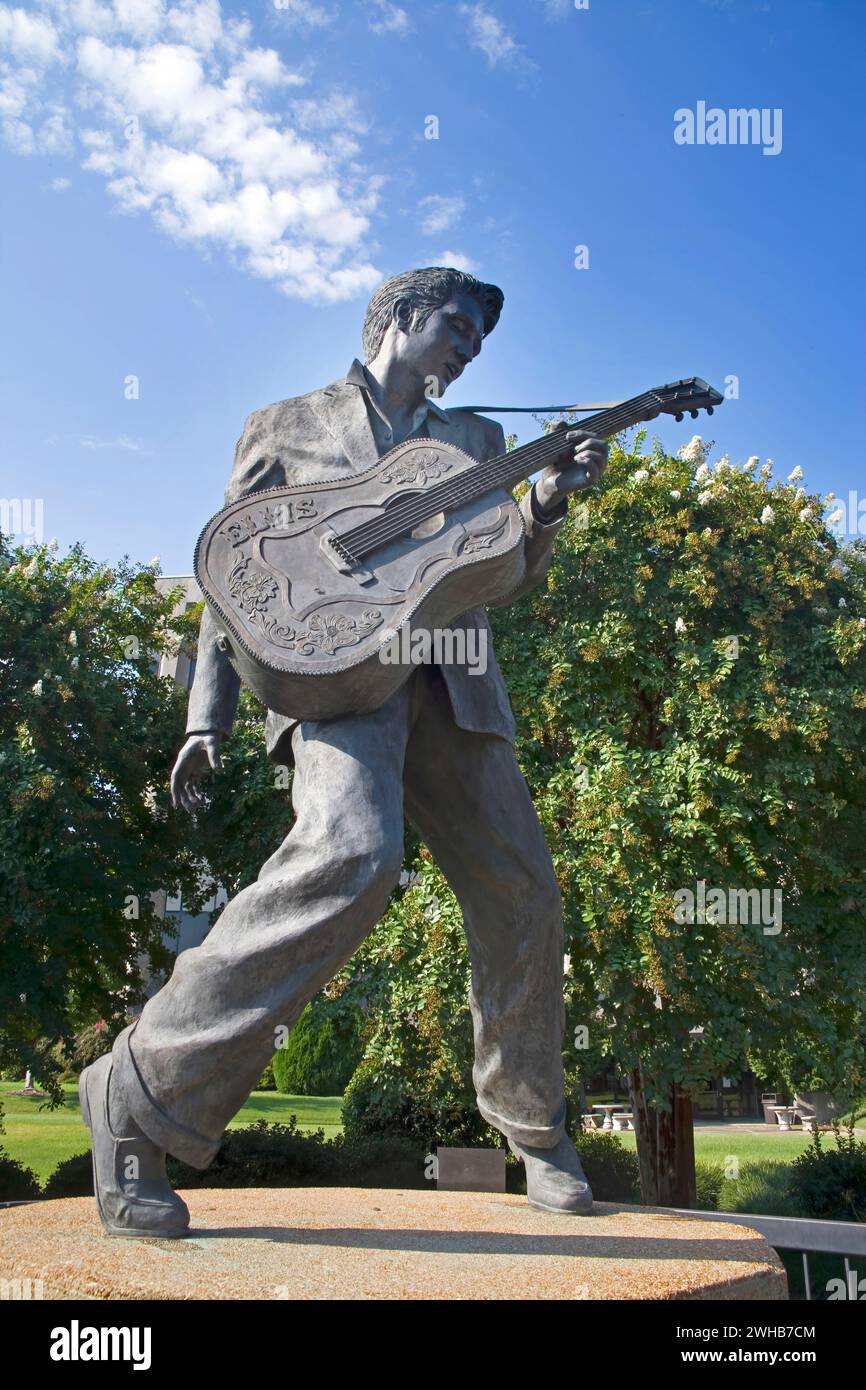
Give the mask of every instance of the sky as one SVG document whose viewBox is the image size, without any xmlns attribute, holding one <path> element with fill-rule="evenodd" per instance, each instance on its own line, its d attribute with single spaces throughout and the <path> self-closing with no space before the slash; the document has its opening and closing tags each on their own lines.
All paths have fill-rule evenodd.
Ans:
<svg viewBox="0 0 866 1390">
<path fill-rule="evenodd" d="M 369 294 L 385 277 L 416 265 L 453 264 L 502 286 L 506 302 L 498 328 L 443 403 L 539 405 L 624 398 L 696 374 L 730 394 L 713 418 L 650 426 L 672 452 L 698 431 L 734 462 L 772 457 L 779 478 L 800 465 L 808 491 L 866 494 L 861 448 L 864 363 L 862 60 L 866 19 L 863 0 L 590 0 L 579 8 L 572 0 L 258 0 L 37 0 L 21 8 L 0 3 L 0 270 L 4 311 L 0 499 L 19 499 L 62 549 L 78 540 L 98 560 L 161 561 L 163 574 L 188 574 L 199 530 L 221 505 L 237 439 L 250 411 L 338 380 L 360 352 L 360 328 Z M 765 113 L 756 143 L 735 142 L 736 129 L 700 113 L 740 108 Z M 529 415 L 501 418 L 524 442 L 539 432 Z"/>
</svg>

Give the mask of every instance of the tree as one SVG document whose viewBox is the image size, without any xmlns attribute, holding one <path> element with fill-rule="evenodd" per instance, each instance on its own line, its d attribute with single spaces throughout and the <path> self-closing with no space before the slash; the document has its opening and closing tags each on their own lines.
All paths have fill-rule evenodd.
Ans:
<svg viewBox="0 0 866 1390">
<path fill-rule="evenodd" d="M 0 1066 L 31 1068 L 57 1104 L 59 1063 L 51 1048 L 60 1040 L 70 1046 L 76 1029 L 104 1020 L 109 1028 L 123 1023 L 128 1006 L 142 997 L 144 969 L 164 969 L 170 957 L 150 896 L 157 887 L 193 892 L 197 874 L 183 837 L 186 828 L 168 804 L 168 778 L 173 751 L 181 738 L 185 699 L 173 682 L 156 678 L 154 655 L 174 645 L 187 629 L 172 617 L 174 595 L 159 594 L 153 568 L 98 565 L 77 545 L 61 560 L 50 546 L 14 549 L 0 536 Z"/>
<path fill-rule="evenodd" d="M 566 907 L 572 975 L 570 1021 L 582 1022 L 631 1075 L 644 1201 L 691 1205 L 694 1194 L 690 1096 L 706 1077 L 738 1068 L 741 1059 L 794 1085 L 856 1095 L 864 1086 L 866 961 L 861 945 L 866 897 L 863 856 L 866 796 L 861 770 L 866 717 L 866 553 L 861 542 L 841 548 L 822 519 L 824 505 L 794 485 L 770 484 L 771 464 L 734 469 L 725 457 L 711 470 L 699 438 L 672 458 L 657 447 L 644 456 L 642 432 L 631 448 L 616 447 L 603 483 L 585 505 L 572 505 L 548 580 L 504 619 L 499 609 L 491 617 L 519 726 L 519 752 L 552 848 Z M 780 894 L 780 920 L 740 912 L 754 890 Z"/>
</svg>

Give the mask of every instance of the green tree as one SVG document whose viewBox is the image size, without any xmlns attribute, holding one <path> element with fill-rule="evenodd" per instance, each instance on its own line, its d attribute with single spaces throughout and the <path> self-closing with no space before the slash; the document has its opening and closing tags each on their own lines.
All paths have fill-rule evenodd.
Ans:
<svg viewBox="0 0 866 1390">
<path fill-rule="evenodd" d="M 688 1205 L 695 1195 L 690 1097 L 706 1077 L 737 1069 L 742 1059 L 789 1085 L 856 1096 L 864 1084 L 866 959 L 861 948 L 866 892 L 861 848 L 866 830 L 866 790 L 861 770 L 866 717 L 866 556 L 862 542 L 841 548 L 823 520 L 824 503 L 790 483 L 771 485 L 769 464 L 734 469 L 725 457 L 711 470 L 699 438 L 672 458 L 657 446 L 645 456 L 643 432 L 631 448 L 616 447 L 603 483 L 585 504 L 572 504 L 548 582 L 522 600 L 521 611 L 492 618 L 519 725 L 519 753 L 548 836 L 565 900 L 571 961 L 571 1022 L 581 1022 L 631 1076 L 644 1199 Z M 678 922 L 675 908 L 682 889 L 711 889 L 780 891 L 782 924 L 733 922 L 729 905 Z"/>
<path fill-rule="evenodd" d="M 181 736 L 185 698 L 173 682 L 156 678 L 154 654 L 172 648 L 183 634 L 172 618 L 173 596 L 158 593 L 153 568 L 98 565 L 77 546 L 60 560 L 51 545 L 14 550 L 0 537 L 0 1066 L 30 1067 L 56 1103 L 60 1098 L 56 1042 L 71 1046 L 75 1030 L 103 1019 L 107 1025 L 121 1021 L 129 1005 L 141 997 L 145 968 L 164 968 L 170 956 L 150 896 L 156 888 L 193 891 L 196 869 L 183 847 L 181 821 L 168 806 L 167 783 L 172 753 Z"/>
</svg>

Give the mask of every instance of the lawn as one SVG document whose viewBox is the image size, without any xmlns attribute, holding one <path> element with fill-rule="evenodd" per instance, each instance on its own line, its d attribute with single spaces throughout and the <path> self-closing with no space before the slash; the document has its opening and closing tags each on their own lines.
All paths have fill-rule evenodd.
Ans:
<svg viewBox="0 0 866 1390">
<path fill-rule="evenodd" d="M 41 1182 L 45 1182 L 60 1161 L 89 1150 L 89 1134 L 81 1119 L 76 1082 L 63 1085 L 66 1102 L 64 1108 L 53 1111 L 41 1109 L 39 1101 L 11 1095 L 20 1083 L 0 1083 L 0 1101 L 4 1107 L 6 1132 L 0 1141 L 10 1155 L 34 1171 Z M 698 1130 L 695 1135 L 696 1159 L 722 1166 L 733 1156 L 742 1164 L 757 1160 L 790 1161 L 806 1148 L 809 1136 L 797 1131 L 750 1134 L 733 1131 Z M 275 1092 L 254 1092 L 229 1125 L 233 1128 L 261 1119 L 285 1123 L 293 1113 L 300 1128 L 308 1131 L 322 1129 L 328 1139 L 342 1132 L 340 1117 L 342 1097 L 290 1096 Z M 635 1150 L 635 1134 L 626 1132 L 618 1135 L 624 1147 Z"/>
<path fill-rule="evenodd" d="M 63 1085 L 66 1101 L 64 1108 L 51 1111 L 40 1109 L 41 1101 L 11 1095 L 22 1083 L 0 1083 L 0 1098 L 5 1114 L 5 1135 L 0 1136 L 0 1143 L 9 1155 L 32 1169 L 43 1184 L 61 1161 L 87 1151 L 90 1146 L 90 1136 L 81 1118 L 76 1082 Z M 230 1123 L 230 1127 L 245 1125 L 262 1118 L 272 1122 L 287 1122 L 290 1115 L 295 1113 L 300 1128 L 307 1130 L 323 1129 L 328 1139 L 342 1131 L 340 1116 L 342 1097 L 295 1097 L 273 1092 L 255 1092 Z"/>
</svg>

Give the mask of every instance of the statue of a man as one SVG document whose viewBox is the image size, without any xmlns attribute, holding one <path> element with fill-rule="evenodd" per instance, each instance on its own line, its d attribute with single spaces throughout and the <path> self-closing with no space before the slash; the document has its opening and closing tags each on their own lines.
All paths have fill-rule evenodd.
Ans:
<svg viewBox="0 0 866 1390">
<path fill-rule="evenodd" d="M 565 1124 L 562 900 L 548 848 L 514 749 L 515 725 L 503 679 L 491 649 L 484 674 L 459 664 L 418 664 L 398 691 L 372 714 L 300 722 L 269 711 L 266 726 L 267 751 L 277 764 L 294 761 L 292 829 L 253 883 L 231 900 L 201 946 L 180 953 L 171 978 L 80 1081 L 84 1117 L 92 1132 L 96 1194 L 103 1225 L 112 1235 L 182 1236 L 190 1213 L 166 1179 L 165 1154 L 204 1170 L 217 1152 L 227 1123 L 243 1105 L 274 1052 L 276 1029 L 293 1026 L 305 1005 L 344 965 L 381 917 L 402 869 L 404 813 L 429 847 L 461 906 L 471 962 L 475 1058 L 473 1077 L 479 1110 L 526 1163 L 528 1200 L 554 1212 L 587 1212 L 593 1198 Z M 436 400 L 476 356 L 498 320 L 504 297 L 499 289 L 453 269 L 429 268 L 397 275 L 374 292 L 364 321 L 365 366 L 356 360 L 345 377 L 324 389 L 253 412 L 238 444 L 226 502 L 267 487 L 361 472 L 404 439 L 430 436 L 450 441 L 482 462 L 505 452 L 502 426 L 468 410 L 444 410 Z M 204 610 L 187 729 L 172 777 L 174 803 L 194 810 L 202 771 L 219 766 L 219 746 L 230 730 L 240 683 Z M 519 505 L 525 526 L 525 578 L 500 604 L 509 604 L 544 579 L 570 492 L 596 482 L 608 459 L 604 441 L 565 431 L 559 461 L 548 466 Z M 484 609 L 473 608 L 450 625 L 490 634 Z"/>
</svg>

